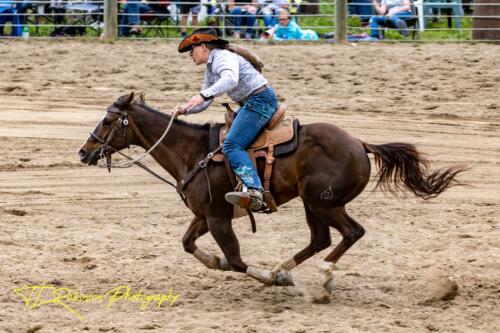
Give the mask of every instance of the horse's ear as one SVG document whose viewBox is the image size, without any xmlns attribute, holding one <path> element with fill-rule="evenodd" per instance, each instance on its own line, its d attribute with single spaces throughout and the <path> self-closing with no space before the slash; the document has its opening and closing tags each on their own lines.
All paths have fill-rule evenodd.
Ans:
<svg viewBox="0 0 500 333">
<path fill-rule="evenodd" d="M 120 110 L 124 110 L 128 108 L 131 102 L 133 101 L 134 97 L 134 92 L 133 92 L 128 95 L 126 95 L 119 97 L 115 104 Z"/>
<path fill-rule="evenodd" d="M 145 104 L 145 94 L 144 92 L 140 92 L 138 93 L 139 99 L 139 103 L 143 105 Z"/>
<path fill-rule="evenodd" d="M 127 106 L 133 101 L 134 97 L 134 91 L 133 93 L 132 91 L 126 99 L 126 104 Z"/>
</svg>

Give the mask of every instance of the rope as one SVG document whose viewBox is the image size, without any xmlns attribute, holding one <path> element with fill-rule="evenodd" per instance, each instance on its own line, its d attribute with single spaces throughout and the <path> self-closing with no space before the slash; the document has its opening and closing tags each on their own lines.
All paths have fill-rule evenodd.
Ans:
<svg viewBox="0 0 500 333">
<path fill-rule="evenodd" d="M 172 186 L 172 187 L 177 188 L 177 185 L 164 178 L 149 168 L 147 166 L 140 162 L 135 162 L 135 164 L 155 177 Z M 129 160 L 133 160 L 133 159 L 120 151 L 118 151 L 114 149 L 116 152 L 125 157 Z"/>
<path fill-rule="evenodd" d="M 114 168 L 128 168 L 132 166 L 133 164 L 137 164 L 138 163 L 154 150 L 164 138 L 165 138 L 171 127 L 175 118 L 177 117 L 178 109 L 176 108 L 173 112 L 171 118 L 171 119 L 166 129 L 162 135 L 154 145 L 148 150 L 137 158 L 118 164 L 107 165 L 107 164 L 100 166 L 101 167 L 105 168 L 109 167 Z"/>
</svg>

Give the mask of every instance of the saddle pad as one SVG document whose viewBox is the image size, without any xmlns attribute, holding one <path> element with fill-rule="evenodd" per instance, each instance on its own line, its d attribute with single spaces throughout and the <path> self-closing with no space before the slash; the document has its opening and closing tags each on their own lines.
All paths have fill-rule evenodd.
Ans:
<svg viewBox="0 0 500 333">
<path fill-rule="evenodd" d="M 294 152 L 297 148 L 298 144 L 299 132 L 299 120 L 297 119 L 293 119 L 293 136 L 292 140 L 280 144 L 274 147 L 274 156 L 277 157 L 285 155 Z"/>
</svg>

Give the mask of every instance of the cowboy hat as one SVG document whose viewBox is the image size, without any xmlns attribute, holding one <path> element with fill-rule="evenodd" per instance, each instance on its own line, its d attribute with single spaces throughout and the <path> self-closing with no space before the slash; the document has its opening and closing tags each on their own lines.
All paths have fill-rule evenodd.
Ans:
<svg viewBox="0 0 500 333">
<path fill-rule="evenodd" d="M 217 30 L 212 28 L 201 28 L 194 31 L 180 42 L 178 49 L 178 52 L 182 53 L 190 51 L 193 47 L 202 43 L 206 43 L 222 45 L 228 44 L 228 41 L 225 40 L 218 37 Z"/>
</svg>

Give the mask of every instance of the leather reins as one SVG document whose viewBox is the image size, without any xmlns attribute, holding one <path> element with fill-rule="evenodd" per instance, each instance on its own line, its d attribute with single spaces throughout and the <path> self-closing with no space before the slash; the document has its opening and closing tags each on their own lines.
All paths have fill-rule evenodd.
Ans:
<svg viewBox="0 0 500 333">
<path fill-rule="evenodd" d="M 119 114 L 120 118 L 115 123 L 113 127 L 104 140 L 92 131 L 89 135 L 102 145 L 100 153 L 100 159 L 106 158 L 106 164 L 98 166 L 103 168 L 107 168 L 109 172 L 114 168 L 120 167 L 122 168 L 129 167 L 135 164 L 143 169 L 155 177 L 177 189 L 177 185 L 164 178 L 139 161 L 142 158 L 134 159 L 111 146 L 110 144 L 116 135 L 121 126 L 123 129 L 123 134 L 127 143 L 127 147 L 130 148 L 128 137 L 128 114 L 126 111 L 114 110 L 109 106 L 107 112 Z M 126 165 L 117 166 L 112 164 L 111 157 L 111 150 L 127 158 L 128 161 Z M 166 133 L 162 137 L 159 141 L 163 139 Z M 151 149 L 146 153 L 150 153 Z M 166 132 L 168 131 L 169 127 L 168 127 Z M 156 145 L 152 147 L 156 147 Z"/>
</svg>

